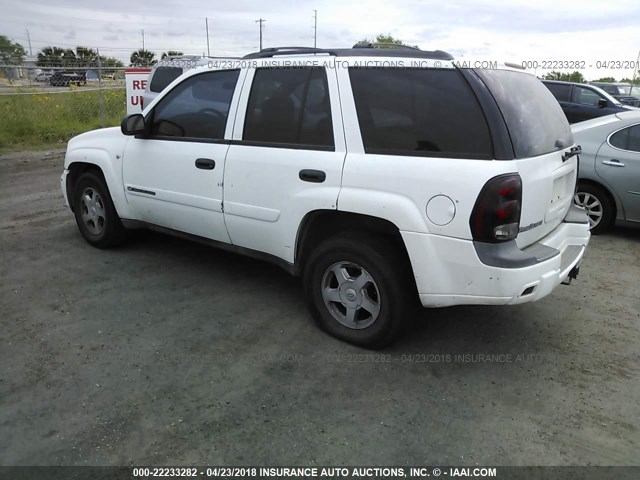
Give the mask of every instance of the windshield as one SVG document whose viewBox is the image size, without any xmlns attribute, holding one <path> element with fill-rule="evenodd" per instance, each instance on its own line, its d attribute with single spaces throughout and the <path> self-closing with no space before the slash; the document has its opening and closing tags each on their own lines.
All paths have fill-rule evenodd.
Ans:
<svg viewBox="0 0 640 480">
<path fill-rule="evenodd" d="M 558 102 L 549 90 L 534 76 L 527 73 L 505 70 L 493 70 L 483 69 L 476 71 L 492 93 L 500 109 L 508 127 L 516 157 L 521 158 L 537 156 L 567 148 L 574 143 L 571 131 L 565 115 Z"/>
<path fill-rule="evenodd" d="M 637 98 L 640 98 L 640 86 L 634 86 L 631 88 L 630 95 Z"/>
</svg>

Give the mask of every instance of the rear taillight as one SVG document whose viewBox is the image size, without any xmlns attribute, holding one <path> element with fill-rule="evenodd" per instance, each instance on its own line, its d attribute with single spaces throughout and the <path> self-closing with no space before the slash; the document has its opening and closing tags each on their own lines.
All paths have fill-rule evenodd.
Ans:
<svg viewBox="0 0 640 480">
<path fill-rule="evenodd" d="M 505 174 L 493 178 L 485 184 L 476 202 L 471 215 L 470 224 L 473 239 L 477 241 L 493 243 L 511 240 L 517 238 L 520 222 L 522 191 L 522 182 L 519 174 Z"/>
</svg>

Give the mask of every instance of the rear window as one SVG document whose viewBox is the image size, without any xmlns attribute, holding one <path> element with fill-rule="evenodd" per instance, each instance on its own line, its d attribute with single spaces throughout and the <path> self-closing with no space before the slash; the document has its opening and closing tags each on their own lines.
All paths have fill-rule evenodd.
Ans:
<svg viewBox="0 0 640 480">
<path fill-rule="evenodd" d="M 509 130 L 516 158 L 521 158 L 537 156 L 563 149 L 573 145 L 573 137 L 566 117 L 557 101 L 547 88 L 537 78 L 530 74 L 506 70 L 495 70 L 483 69 L 476 71 L 492 93 L 501 111 Z"/>
<path fill-rule="evenodd" d="M 157 93 L 160 92 L 183 73 L 183 69 L 179 67 L 158 67 L 153 74 L 150 85 L 150 90 Z"/>
<path fill-rule="evenodd" d="M 493 146 L 488 126 L 483 112 L 473 92 L 459 71 L 451 69 L 350 68 L 349 73 L 365 152 L 375 154 L 414 155 L 443 157 L 493 159 Z"/>
</svg>

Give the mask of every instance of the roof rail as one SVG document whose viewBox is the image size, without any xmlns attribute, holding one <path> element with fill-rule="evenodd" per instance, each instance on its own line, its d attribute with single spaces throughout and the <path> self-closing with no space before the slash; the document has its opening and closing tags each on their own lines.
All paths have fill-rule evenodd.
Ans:
<svg viewBox="0 0 640 480">
<path fill-rule="evenodd" d="M 330 50 L 311 47 L 272 47 L 270 48 L 265 48 L 259 51 L 244 56 L 243 58 L 266 58 L 278 55 L 312 54 L 321 53 L 335 55 L 334 51 Z"/>
<path fill-rule="evenodd" d="M 442 60 L 453 60 L 454 57 L 448 53 L 440 50 L 428 51 L 405 45 L 398 45 L 385 43 L 379 44 L 372 43 L 368 44 L 362 43 L 356 45 L 352 48 L 333 48 L 329 49 L 309 47 L 275 47 L 265 48 L 259 51 L 245 55 L 242 59 L 251 59 L 268 58 L 283 55 L 305 55 L 325 54 L 337 57 L 367 57 L 371 56 L 388 57 L 403 57 L 420 58 Z M 393 48 L 380 48 L 389 46 Z"/>
<path fill-rule="evenodd" d="M 421 51 L 419 48 L 407 45 L 395 43 L 377 42 L 360 42 L 355 44 L 352 48 L 387 48 L 392 47 L 390 48 L 408 49 Z"/>
</svg>

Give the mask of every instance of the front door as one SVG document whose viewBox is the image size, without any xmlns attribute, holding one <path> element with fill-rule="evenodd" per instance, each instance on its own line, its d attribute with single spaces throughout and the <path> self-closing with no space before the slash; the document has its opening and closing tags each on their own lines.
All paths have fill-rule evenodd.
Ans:
<svg viewBox="0 0 640 480">
<path fill-rule="evenodd" d="M 239 75 L 239 70 L 210 71 L 190 76 L 167 93 L 146 116 L 147 135 L 131 138 L 125 148 L 123 159 L 123 177 L 127 199 L 138 220 L 175 230 L 219 241 L 229 242 L 222 211 L 224 169 L 231 131 L 229 125 L 229 136 L 225 138 L 230 107 Z"/>
<path fill-rule="evenodd" d="M 624 209 L 626 219 L 632 221 L 640 221 L 640 123 L 620 130 L 611 135 L 608 140 L 599 149 L 596 158 L 596 171 L 617 194 L 620 199 Z"/>
</svg>

